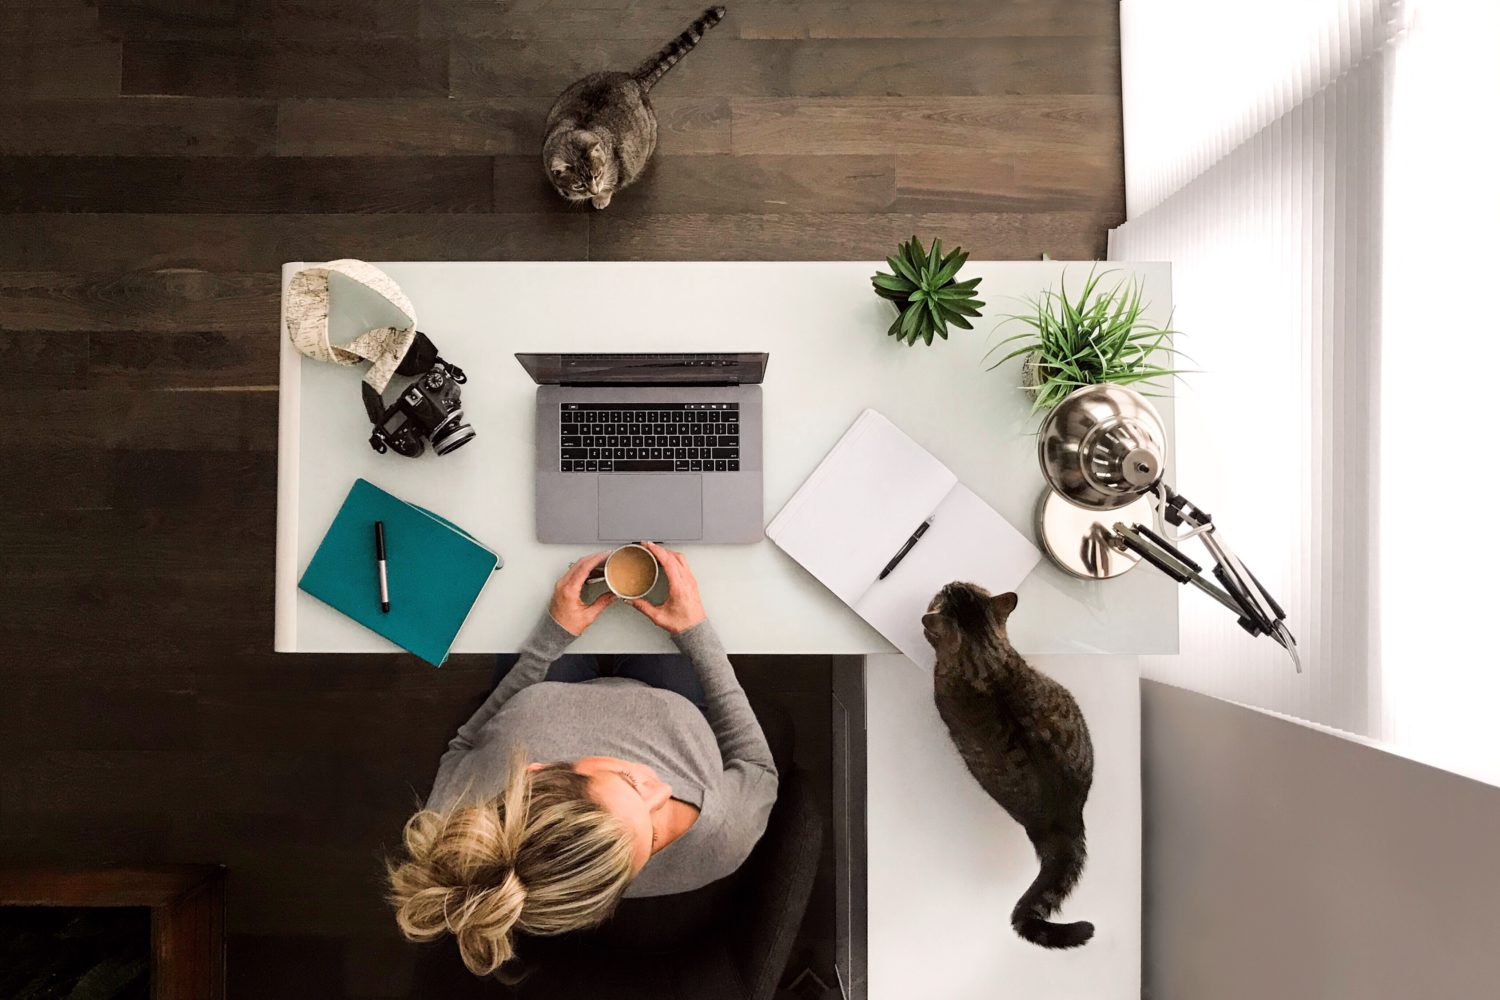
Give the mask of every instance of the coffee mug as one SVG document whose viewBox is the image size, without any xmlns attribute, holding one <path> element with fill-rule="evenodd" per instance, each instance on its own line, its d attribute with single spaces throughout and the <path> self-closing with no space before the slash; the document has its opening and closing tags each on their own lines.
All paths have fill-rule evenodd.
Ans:
<svg viewBox="0 0 1500 1000">
<path fill-rule="evenodd" d="M 638 544 L 632 543 L 620 547 L 611 552 L 602 565 L 602 570 L 596 570 L 589 578 L 590 582 L 602 580 L 617 597 L 627 600 L 642 598 L 651 591 L 659 578 L 660 568 L 654 556 L 649 550 Z"/>
</svg>

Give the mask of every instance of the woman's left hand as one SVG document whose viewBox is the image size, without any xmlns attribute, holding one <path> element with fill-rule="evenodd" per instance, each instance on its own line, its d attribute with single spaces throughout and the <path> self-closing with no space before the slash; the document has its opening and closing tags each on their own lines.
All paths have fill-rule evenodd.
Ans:
<svg viewBox="0 0 1500 1000">
<path fill-rule="evenodd" d="M 641 545 L 655 557 L 669 584 L 669 595 L 665 603 L 659 607 L 642 598 L 629 602 L 655 624 L 675 636 L 703 621 L 706 617 L 696 579 L 681 552 L 669 550 L 651 541 L 641 541 Z"/>
<path fill-rule="evenodd" d="M 573 563 L 556 583 L 549 607 L 549 614 L 559 625 L 574 636 L 580 636 L 615 599 L 615 595 L 607 590 L 591 604 L 585 604 L 582 600 L 582 589 L 589 573 L 602 564 L 611 552 L 605 550 L 586 556 Z"/>
</svg>

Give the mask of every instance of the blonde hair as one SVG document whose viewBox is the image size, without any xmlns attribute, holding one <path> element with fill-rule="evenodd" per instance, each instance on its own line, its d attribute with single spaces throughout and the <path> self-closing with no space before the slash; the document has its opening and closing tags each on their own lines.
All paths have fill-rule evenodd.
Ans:
<svg viewBox="0 0 1500 1000">
<path fill-rule="evenodd" d="M 490 975 L 514 955 L 512 930 L 547 936 L 600 924 L 613 912 L 633 876 L 633 839 L 624 824 L 589 796 L 589 779 L 564 762 L 528 771 L 524 756 L 518 754 L 511 762 L 505 790 L 499 797 L 476 805 L 458 806 L 442 814 L 424 809 L 414 814 L 404 827 L 405 858 L 387 862 L 389 896 L 399 928 L 410 941 L 432 941 L 449 932 L 454 933 L 463 962 L 476 975 Z"/>
</svg>

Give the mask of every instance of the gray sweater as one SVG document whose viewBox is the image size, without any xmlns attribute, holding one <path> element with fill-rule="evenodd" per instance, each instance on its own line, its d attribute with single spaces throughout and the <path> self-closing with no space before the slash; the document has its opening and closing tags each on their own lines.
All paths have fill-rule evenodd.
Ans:
<svg viewBox="0 0 1500 1000">
<path fill-rule="evenodd" d="M 740 866 L 764 831 L 777 791 L 777 773 L 768 746 L 716 633 L 707 619 L 673 638 L 696 669 L 706 696 L 707 716 L 682 696 L 625 678 L 608 677 L 580 683 L 546 682 L 546 671 L 575 638 L 545 613 L 521 648 L 519 661 L 451 742 L 442 760 L 426 807 L 440 812 L 461 801 L 479 801 L 499 795 L 513 748 L 523 746 L 529 761 L 554 762 L 600 754 L 649 765 L 671 786 L 673 796 L 700 809 L 699 817 L 683 835 L 652 856 L 625 894 L 631 898 L 688 892 L 730 874 Z"/>
</svg>

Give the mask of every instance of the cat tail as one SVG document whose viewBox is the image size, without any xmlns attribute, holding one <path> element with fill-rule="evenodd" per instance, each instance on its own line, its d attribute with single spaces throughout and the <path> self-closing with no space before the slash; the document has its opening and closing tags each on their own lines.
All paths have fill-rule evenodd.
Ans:
<svg viewBox="0 0 1500 1000">
<path fill-rule="evenodd" d="M 1094 924 L 1084 921 L 1063 924 L 1050 922 L 1046 919 L 1054 913 L 1074 887 L 1082 871 L 1087 855 L 1084 833 L 1080 825 L 1076 832 L 1050 832 L 1034 843 L 1041 866 L 1038 875 L 1020 899 L 1012 913 L 1012 926 L 1019 936 L 1042 947 L 1059 949 L 1077 947 L 1089 941 L 1094 933 Z"/>
<path fill-rule="evenodd" d="M 707 9 L 681 33 L 635 70 L 633 76 L 648 92 L 677 62 L 701 41 L 705 32 L 722 20 L 726 12 L 724 7 L 716 6 Z"/>
</svg>

